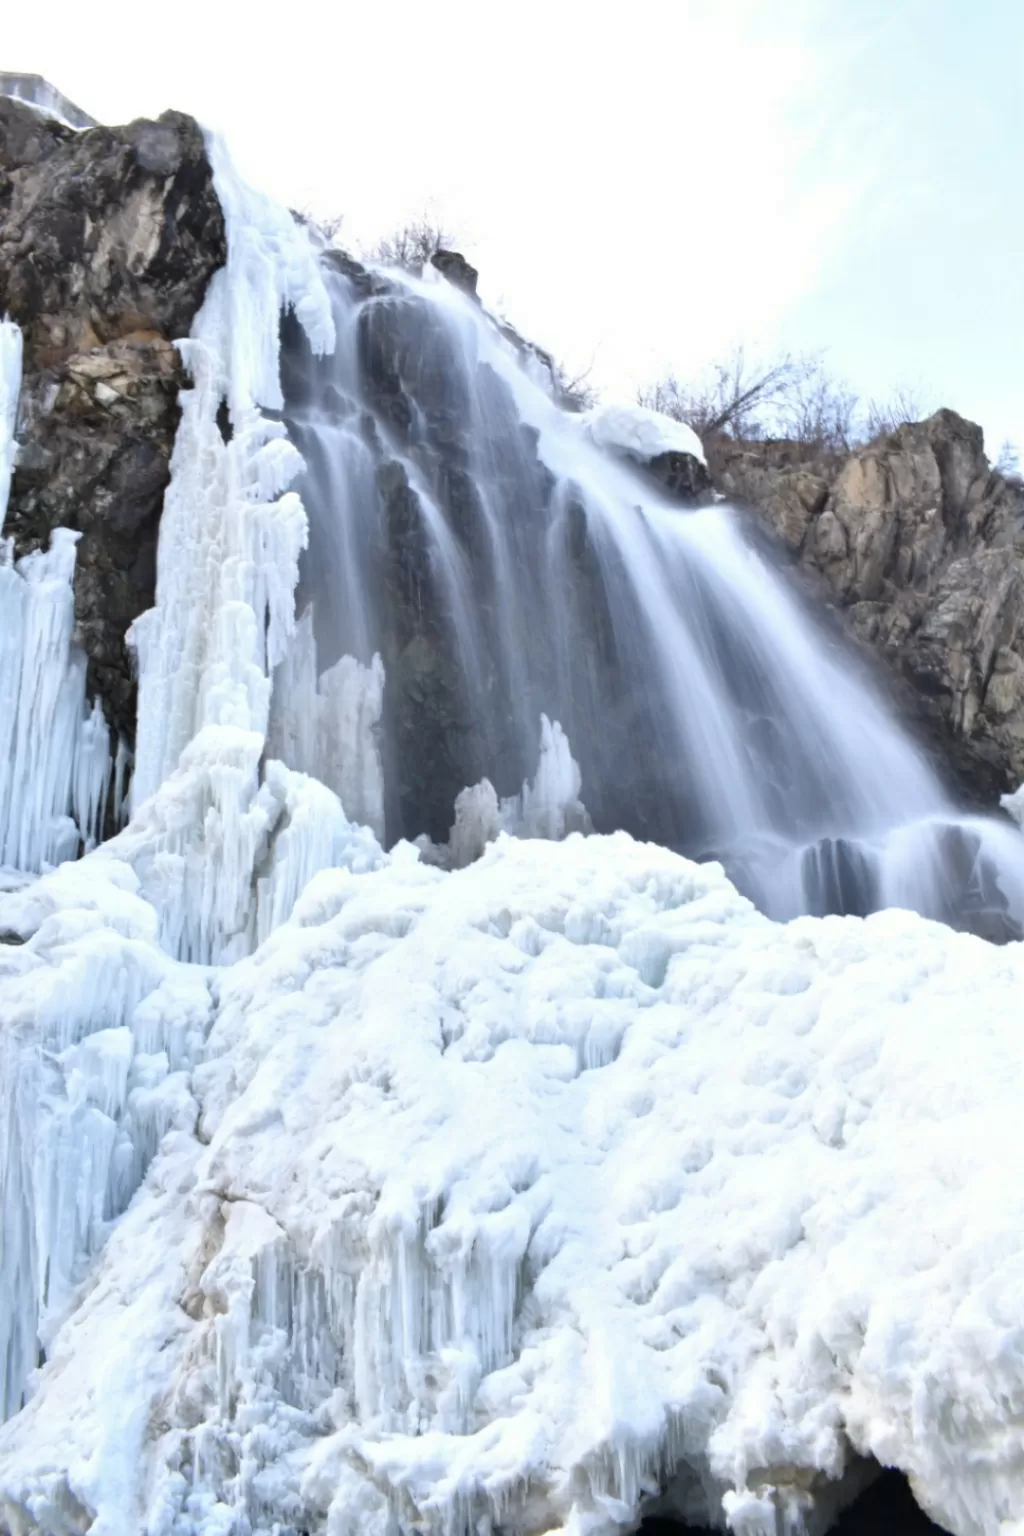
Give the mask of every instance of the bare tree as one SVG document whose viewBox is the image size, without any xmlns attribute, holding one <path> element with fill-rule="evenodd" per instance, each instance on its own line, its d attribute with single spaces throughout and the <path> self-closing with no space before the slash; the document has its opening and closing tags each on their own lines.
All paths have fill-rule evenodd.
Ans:
<svg viewBox="0 0 1024 1536">
<path fill-rule="evenodd" d="M 340 214 L 321 216 L 316 215 L 308 208 L 297 209 L 293 208 L 289 211 L 297 222 L 318 233 L 329 246 L 335 244 L 344 222 L 344 215 Z"/>
<path fill-rule="evenodd" d="M 1001 474 L 1004 478 L 1018 485 L 1022 483 L 1022 479 L 1019 453 L 1015 444 L 1007 438 L 1002 444 L 997 458 L 993 467 L 997 473 Z"/>
<path fill-rule="evenodd" d="M 638 394 L 638 402 L 690 425 L 705 442 L 720 435 L 747 441 L 776 437 L 792 438 L 831 452 L 847 451 L 857 439 L 857 395 L 830 375 L 820 354 L 784 355 L 767 364 L 751 365 L 742 347 L 737 347 L 727 362 L 715 365 L 696 381 L 686 383 L 673 374 Z"/>
<path fill-rule="evenodd" d="M 672 374 L 651 387 L 638 392 L 638 403 L 689 424 L 702 438 L 722 433 L 737 438 L 750 439 L 765 436 L 767 408 L 777 405 L 792 387 L 800 366 L 789 354 L 765 366 L 751 365 L 742 346 L 738 346 L 727 362 L 715 365 L 696 381 L 682 381 Z"/>
<path fill-rule="evenodd" d="M 389 237 L 382 239 L 365 252 L 366 258 L 379 265 L 396 266 L 412 271 L 421 271 L 439 251 L 454 249 L 457 237 L 439 223 L 425 216 L 409 222 Z"/>
<path fill-rule="evenodd" d="M 773 426 L 776 434 L 811 446 L 822 452 L 836 454 L 849 452 L 859 439 L 859 428 L 857 416 L 858 396 L 844 383 L 831 377 L 820 355 L 808 355 L 800 359 L 789 385 L 773 413 Z"/>
<path fill-rule="evenodd" d="M 592 360 L 585 369 L 574 375 L 569 375 L 562 364 L 552 359 L 551 368 L 556 397 L 567 410 L 578 413 L 589 409 L 597 403 L 598 391 L 591 381 L 594 364 Z"/>
<path fill-rule="evenodd" d="M 929 413 L 915 389 L 905 386 L 896 389 L 887 400 L 871 400 L 867 408 L 864 426 L 864 437 L 868 441 L 887 435 L 906 425 L 923 420 Z"/>
</svg>

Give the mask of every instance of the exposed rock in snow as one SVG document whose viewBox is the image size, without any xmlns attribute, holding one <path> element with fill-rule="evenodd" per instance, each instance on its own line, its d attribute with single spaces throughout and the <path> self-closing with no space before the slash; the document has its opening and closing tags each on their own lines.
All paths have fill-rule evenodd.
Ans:
<svg viewBox="0 0 1024 1536">
<path fill-rule="evenodd" d="M 583 427 L 597 446 L 630 455 L 642 463 L 671 452 L 685 453 L 705 464 L 704 450 L 699 438 L 692 428 L 657 411 L 638 405 L 613 405 L 595 408 L 582 418 Z"/>
<path fill-rule="evenodd" d="M 710 485 L 703 446 L 697 434 L 687 425 L 646 407 L 612 405 L 594 408 L 582 417 L 583 430 L 598 447 L 640 464 L 674 493 L 689 501 L 707 498 Z"/>
<path fill-rule="evenodd" d="M 998 949 L 904 913 L 770 924 L 717 871 L 621 836 L 551 843 L 500 840 L 469 870 L 446 876 L 400 851 L 374 871 L 321 873 L 261 950 L 219 978 L 217 1014 L 192 1081 L 200 1138 L 174 1119 L 145 1180 L 50 1343 L 26 1408 L 0 1431 L 0 1506 L 13 1530 L 100 1536 L 287 1529 L 379 1536 L 395 1530 L 613 1533 L 630 1526 L 645 1496 L 665 1491 L 690 1513 L 756 1536 L 802 1530 L 821 1478 L 838 1478 L 855 1450 L 905 1469 L 928 1512 L 961 1536 L 995 1536 L 1024 1517 L 1020 1355 L 1014 1344 L 1024 1252 L 1019 1134 L 1021 947 Z M 22 971 L 4 987 L 45 986 L 55 1030 L 85 1011 L 73 967 L 40 964 L 63 944 L 96 998 L 101 950 L 123 975 L 125 946 L 144 944 L 165 1033 L 202 1014 L 198 997 L 176 1014 L 176 969 L 129 930 L 139 898 L 123 888 L 128 916 L 86 919 L 98 882 L 85 880 L 16 956 Z M 135 1024 L 103 1015 L 104 1039 L 61 1058 L 65 1081 L 80 1073 L 83 1101 L 117 1111 Z"/>
</svg>

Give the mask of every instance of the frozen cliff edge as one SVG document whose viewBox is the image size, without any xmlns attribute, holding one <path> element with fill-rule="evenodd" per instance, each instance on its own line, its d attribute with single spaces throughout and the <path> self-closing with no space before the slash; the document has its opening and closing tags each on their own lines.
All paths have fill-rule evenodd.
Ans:
<svg viewBox="0 0 1024 1536">
<path fill-rule="evenodd" d="M 928 1512 L 961 1536 L 995 1536 L 1024 1518 L 1023 1368 L 1017 1343 L 1024 1250 L 1019 1013 L 1024 956 L 900 912 L 774 925 L 738 896 L 719 871 L 620 835 L 554 844 L 499 839 L 472 868 L 450 875 L 426 866 L 404 845 L 374 868 L 322 871 L 259 951 L 209 981 L 161 955 L 128 871 L 103 899 L 96 878 L 41 898 L 39 886 L 1 899 L 36 934 L 4 957 L 3 989 L 44 988 L 53 1025 L 79 1002 L 58 950 L 124 968 L 131 947 L 147 1051 L 132 1092 L 143 1094 L 211 1018 L 200 1065 L 166 1093 L 165 1132 L 146 1179 L 50 1337 L 26 1406 L 0 1430 L 0 1508 L 10 1529 L 56 1536 L 301 1531 L 370 1536 L 400 1531 L 610 1534 L 630 1528 L 645 1497 L 665 1492 L 681 1511 L 753 1536 L 814 1527 L 814 1493 L 859 1451 L 904 1469 Z M 124 1093 L 125 1070 L 103 1072 L 80 1040 L 76 1084 L 81 1111 Z"/>
</svg>

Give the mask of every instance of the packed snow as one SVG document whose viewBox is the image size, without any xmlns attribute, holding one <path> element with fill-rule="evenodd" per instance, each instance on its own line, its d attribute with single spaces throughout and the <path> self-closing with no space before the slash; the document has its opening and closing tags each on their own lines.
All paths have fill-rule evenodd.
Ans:
<svg viewBox="0 0 1024 1536">
<path fill-rule="evenodd" d="M 555 843 L 499 838 L 471 868 L 451 875 L 424 865 L 405 844 L 371 868 L 321 871 L 256 955 L 213 977 L 162 957 L 132 880 L 52 876 L 36 933 L 6 961 L 2 987 L 50 1032 L 15 1037 L 24 1115 L 34 1072 L 49 1083 L 26 1128 L 37 1154 L 19 1167 L 54 1170 L 43 1212 L 61 1210 L 60 1171 L 78 1200 L 58 1251 L 60 1283 L 45 1308 L 46 1357 L 24 1409 L 0 1431 L 0 1507 L 13 1530 L 108 1535 L 303 1530 L 375 1536 L 398 1530 L 611 1533 L 629 1528 L 645 1499 L 752 1536 L 814 1527 L 814 1497 L 861 1453 L 904 1468 L 926 1509 L 955 1532 L 994 1536 L 1024 1518 L 1019 1297 L 1024 1267 L 1019 1028 L 1024 950 L 994 947 L 904 912 L 772 924 L 734 891 L 720 871 L 620 835 Z M 164 1139 L 132 1204 L 111 1230 L 126 1170 L 146 1163 L 158 1127 Z M 91 1146 L 88 1186 L 60 1160 Z M 71 1291 L 104 1230 L 108 1242 L 79 1292 Z"/>
<path fill-rule="evenodd" d="M 631 457 L 642 463 L 647 463 L 663 454 L 680 453 L 690 455 L 705 464 L 705 454 L 700 438 L 689 426 L 652 409 L 638 405 L 610 405 L 597 407 L 584 414 L 581 420 L 583 430 L 598 447 Z"/>
</svg>

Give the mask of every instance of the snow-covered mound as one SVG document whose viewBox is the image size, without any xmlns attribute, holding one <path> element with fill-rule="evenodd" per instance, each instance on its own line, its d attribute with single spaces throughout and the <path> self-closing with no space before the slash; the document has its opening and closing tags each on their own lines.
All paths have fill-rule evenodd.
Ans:
<svg viewBox="0 0 1024 1536">
<path fill-rule="evenodd" d="M 667 453 L 686 453 L 704 464 L 706 459 L 700 438 L 689 426 L 652 409 L 638 405 L 611 405 L 596 408 L 582 416 L 584 431 L 598 447 L 629 456 L 645 464 Z"/>
<path fill-rule="evenodd" d="M 208 977 L 159 954 L 130 870 L 107 856 L 2 899 L 42 926 L 4 961 L 0 1013 L 31 986 L 54 1031 L 71 1018 L 63 1050 L 39 1046 L 54 1109 L 62 1072 L 69 1113 L 111 1116 L 126 1079 L 100 1070 L 106 1044 L 84 1037 L 82 986 L 132 972 L 111 1023 L 137 1037 L 142 1010 L 147 1057 L 128 1079 L 136 1096 L 197 1044 L 211 987 L 214 1013 L 200 1062 L 169 1096 L 163 1144 L 81 1291 L 65 1300 L 25 1408 L 0 1431 L 0 1522 L 15 1531 L 107 1536 L 309 1532 L 369 1536 L 402 1531 L 608 1534 L 631 1526 L 645 1497 L 666 1491 L 676 1508 L 750 1535 L 800 1530 L 825 1479 L 839 1478 L 856 1450 L 905 1469 L 929 1512 L 962 1536 L 1016 1532 L 1024 1518 L 1024 1360 L 1019 1341 L 1024 1259 L 1021 1010 L 1024 957 L 901 912 L 773 925 L 737 894 L 719 871 L 620 835 L 554 844 L 499 838 L 473 867 L 450 875 L 422 864 L 405 844 L 373 868 L 322 871 L 255 955 Z M 75 1142 L 49 1138 L 50 1182 L 32 1216 L 56 1210 Z M 23 1023 L 21 1073 L 33 1054 Z"/>
</svg>

